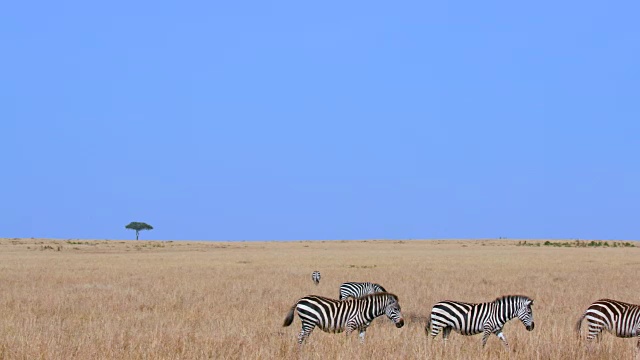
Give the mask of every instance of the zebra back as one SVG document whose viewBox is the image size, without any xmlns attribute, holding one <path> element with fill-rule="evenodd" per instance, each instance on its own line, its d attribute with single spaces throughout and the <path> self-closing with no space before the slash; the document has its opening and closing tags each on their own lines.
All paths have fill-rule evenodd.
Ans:
<svg viewBox="0 0 640 360">
<path fill-rule="evenodd" d="M 359 298 L 370 294 L 388 292 L 380 285 L 375 283 L 367 282 L 346 282 L 341 285 L 339 291 L 339 299 L 344 300 L 350 297 Z"/>
</svg>

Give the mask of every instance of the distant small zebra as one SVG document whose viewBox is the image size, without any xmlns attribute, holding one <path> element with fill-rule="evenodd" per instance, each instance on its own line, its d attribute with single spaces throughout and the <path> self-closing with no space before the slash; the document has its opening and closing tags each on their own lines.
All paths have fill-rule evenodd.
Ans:
<svg viewBox="0 0 640 360">
<path fill-rule="evenodd" d="M 348 282 L 341 284 L 339 290 L 339 299 L 344 300 L 349 297 L 358 298 L 367 295 L 375 293 L 388 292 L 380 285 L 375 283 L 367 282 Z"/>
<path fill-rule="evenodd" d="M 454 330 L 462 335 L 472 335 L 483 333 L 482 344 L 484 348 L 490 334 L 494 334 L 508 347 L 507 341 L 502 332 L 503 327 L 506 322 L 516 317 L 520 319 L 528 331 L 532 331 L 534 327 L 532 308 L 533 300 L 525 296 L 513 295 L 507 295 L 490 302 L 476 304 L 453 301 L 443 301 L 434 305 L 425 329 L 428 333 L 432 324 L 431 335 L 434 339 L 442 329 L 445 343 L 450 332 Z"/>
<path fill-rule="evenodd" d="M 592 340 L 600 335 L 604 329 L 618 337 L 625 338 L 638 336 L 637 348 L 640 350 L 640 306 L 610 299 L 601 299 L 591 304 L 577 322 L 576 329 L 579 337 L 582 321 L 586 316 L 588 327 L 588 333 L 587 340 Z"/>
<path fill-rule="evenodd" d="M 321 277 L 321 275 L 319 271 L 314 271 L 311 276 L 312 280 L 315 284 L 316 285 L 318 285 L 320 281 Z"/>
<path fill-rule="evenodd" d="M 283 326 L 289 326 L 293 322 L 295 309 L 302 322 L 302 329 L 298 337 L 298 343 L 302 344 L 316 326 L 326 332 L 339 333 L 345 331 L 348 336 L 353 330 L 359 330 L 360 341 L 364 343 L 365 332 L 371 321 L 380 316 L 385 315 L 394 322 L 397 328 L 402 328 L 404 322 L 397 296 L 390 293 L 376 293 L 357 299 L 352 299 L 345 301 L 338 300 L 312 295 L 301 298 L 292 306 L 285 319 Z"/>
</svg>

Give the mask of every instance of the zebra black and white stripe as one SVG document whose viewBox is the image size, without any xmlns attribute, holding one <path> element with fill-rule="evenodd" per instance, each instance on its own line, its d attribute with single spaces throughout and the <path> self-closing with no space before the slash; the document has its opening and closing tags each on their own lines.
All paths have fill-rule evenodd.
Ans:
<svg viewBox="0 0 640 360">
<path fill-rule="evenodd" d="M 320 281 L 321 277 L 320 271 L 314 271 L 311 276 L 312 280 L 315 284 L 316 285 L 318 285 Z"/>
<path fill-rule="evenodd" d="M 387 292 L 381 285 L 375 283 L 367 282 L 347 282 L 342 284 L 341 285 L 339 291 L 339 299 L 344 300 L 350 297 L 357 298 L 367 295 L 376 293 Z"/>
<path fill-rule="evenodd" d="M 533 300 L 526 296 L 514 295 L 506 295 L 491 302 L 481 303 L 468 303 L 453 301 L 443 301 L 434 305 L 425 329 L 428 333 L 431 327 L 430 334 L 434 339 L 442 329 L 445 343 L 452 329 L 463 335 L 472 335 L 483 333 L 482 344 L 484 348 L 490 334 L 495 334 L 508 348 L 508 343 L 502 331 L 504 324 L 508 321 L 516 317 L 520 319 L 528 331 L 533 331 L 534 323 L 532 310 Z"/>
<path fill-rule="evenodd" d="M 348 336 L 354 329 L 359 331 L 360 340 L 364 341 L 366 330 L 371 321 L 380 316 L 385 315 L 394 322 L 397 328 L 404 326 L 404 321 L 397 296 L 390 293 L 376 293 L 357 299 L 350 299 L 346 301 L 337 300 L 313 295 L 301 298 L 292 306 L 285 319 L 283 326 L 290 326 L 294 318 L 294 311 L 296 309 L 302 323 L 302 328 L 298 338 L 298 343 L 302 344 L 316 326 L 326 332 L 340 333 L 344 330 Z"/>
<path fill-rule="evenodd" d="M 640 306 L 610 299 L 600 299 L 591 304 L 577 322 L 576 329 L 579 335 L 583 319 L 586 317 L 588 326 L 588 331 L 587 340 L 591 340 L 598 337 L 603 330 L 607 330 L 616 336 L 621 338 L 638 337 L 637 347 L 640 351 Z"/>
</svg>

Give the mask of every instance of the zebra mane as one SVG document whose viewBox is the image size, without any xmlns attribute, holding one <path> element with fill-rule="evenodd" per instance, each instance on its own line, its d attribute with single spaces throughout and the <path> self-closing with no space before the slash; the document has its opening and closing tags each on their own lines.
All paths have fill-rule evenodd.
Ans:
<svg viewBox="0 0 640 360">
<path fill-rule="evenodd" d="M 377 297 L 392 297 L 396 302 L 399 301 L 398 298 L 398 296 L 394 294 L 386 292 L 378 292 L 380 293 L 375 293 L 366 295 L 360 298 L 361 300 L 366 299 Z"/>
<path fill-rule="evenodd" d="M 521 295 L 505 295 L 495 299 L 494 302 L 499 302 L 503 300 L 509 299 L 513 299 L 515 298 L 519 300 L 528 300 L 532 302 L 533 302 L 533 300 L 527 296 Z"/>
</svg>

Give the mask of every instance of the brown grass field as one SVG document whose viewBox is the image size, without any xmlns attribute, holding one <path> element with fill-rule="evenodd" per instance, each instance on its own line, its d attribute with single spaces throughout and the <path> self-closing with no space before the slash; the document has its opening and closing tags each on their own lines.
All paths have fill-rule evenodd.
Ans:
<svg viewBox="0 0 640 360">
<path fill-rule="evenodd" d="M 574 328 L 577 319 L 592 301 L 605 297 L 640 304 L 640 247 L 618 248 L 561 248 L 546 246 L 518 246 L 515 240 L 231 242 L 92 241 L 86 240 L 0 239 L 0 359 L 374 359 L 634 359 L 636 339 L 622 339 L 606 334 L 588 349 L 584 340 L 577 340 Z M 337 298 L 339 285 L 345 281 L 376 281 L 399 296 L 406 325 L 399 330 L 385 317 L 376 319 L 368 329 L 365 345 L 359 343 L 357 334 L 329 334 L 316 329 L 300 350 L 296 342 L 301 323 L 297 315 L 291 327 L 281 327 L 288 309 L 302 296 L 314 294 Z M 534 298 L 535 331 L 527 332 L 517 318 L 506 324 L 504 332 L 512 348 L 508 352 L 495 336 L 490 337 L 485 349 L 481 348 L 481 335 L 463 337 L 453 332 L 445 349 L 440 338 L 428 339 L 423 328 L 432 305 L 439 300 L 489 301 L 506 294 L 523 294 Z M 309 278 L 313 269 L 322 271 L 322 281 L 316 287 Z"/>
</svg>

